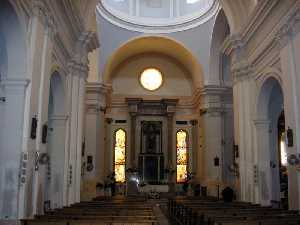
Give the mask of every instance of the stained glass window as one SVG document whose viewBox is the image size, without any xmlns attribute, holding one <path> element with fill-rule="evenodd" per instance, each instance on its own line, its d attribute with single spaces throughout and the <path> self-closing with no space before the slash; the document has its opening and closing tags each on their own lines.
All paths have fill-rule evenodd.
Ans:
<svg viewBox="0 0 300 225">
<path fill-rule="evenodd" d="M 176 134 L 176 143 L 177 161 L 177 182 L 180 183 L 185 182 L 187 178 L 187 168 L 188 164 L 187 153 L 187 132 L 183 130 L 179 130 Z"/>
<path fill-rule="evenodd" d="M 120 129 L 118 129 L 115 134 L 115 138 L 114 155 L 114 166 L 115 178 L 116 182 L 125 182 L 125 174 L 126 154 L 126 133 L 124 130 Z"/>
</svg>

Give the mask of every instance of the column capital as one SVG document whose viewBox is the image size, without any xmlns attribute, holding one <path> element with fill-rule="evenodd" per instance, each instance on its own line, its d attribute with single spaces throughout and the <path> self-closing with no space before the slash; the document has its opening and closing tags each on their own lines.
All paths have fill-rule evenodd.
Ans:
<svg viewBox="0 0 300 225">
<path fill-rule="evenodd" d="M 91 82 L 86 84 L 86 98 L 87 112 L 92 113 L 106 112 L 107 102 L 107 94 L 110 93 L 111 89 L 111 87 L 110 85 L 106 85 L 102 83 Z"/>
<path fill-rule="evenodd" d="M 234 84 L 240 81 L 246 80 L 250 78 L 252 75 L 254 71 L 254 66 L 250 64 L 247 60 L 242 60 L 232 65 L 231 71 L 233 75 Z"/>
<path fill-rule="evenodd" d="M 82 32 L 78 39 L 78 46 L 79 50 L 85 49 L 87 53 L 91 52 L 96 49 L 100 47 L 99 41 L 97 36 L 96 32 L 89 31 L 86 31 Z"/>
<path fill-rule="evenodd" d="M 87 78 L 89 69 L 88 65 L 86 64 L 73 59 L 74 60 L 69 61 L 68 66 L 69 73 L 73 76 L 79 76 L 84 78 L 85 79 Z"/>
</svg>

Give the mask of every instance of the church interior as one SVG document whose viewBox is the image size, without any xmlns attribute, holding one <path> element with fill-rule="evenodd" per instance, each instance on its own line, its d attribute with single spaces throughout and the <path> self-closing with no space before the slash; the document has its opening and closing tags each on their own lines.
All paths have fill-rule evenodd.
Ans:
<svg viewBox="0 0 300 225">
<path fill-rule="evenodd" d="M 293 225 L 300 224 L 300 107 L 300 1 L 296 0 L 0 0 L 0 225 Z"/>
</svg>

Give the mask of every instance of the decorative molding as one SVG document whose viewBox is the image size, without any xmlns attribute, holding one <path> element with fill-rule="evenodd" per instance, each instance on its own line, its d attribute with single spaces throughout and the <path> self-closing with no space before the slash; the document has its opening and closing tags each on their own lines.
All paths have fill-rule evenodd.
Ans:
<svg viewBox="0 0 300 225">
<path fill-rule="evenodd" d="M 243 48 L 245 44 L 244 43 L 240 35 L 230 35 L 232 36 L 228 36 L 224 41 L 221 46 L 220 51 L 225 54 L 229 56 L 230 55 L 236 50 L 241 49 Z"/>
<path fill-rule="evenodd" d="M 233 74 L 234 84 L 240 81 L 242 81 L 248 79 L 253 76 L 254 72 L 254 68 L 253 65 L 249 64 L 249 62 L 245 61 L 240 61 L 240 62 L 233 65 L 231 69 L 231 73 Z"/>
<path fill-rule="evenodd" d="M 141 98 L 127 98 L 126 101 L 128 105 L 129 109 L 129 113 L 133 115 L 159 115 L 164 116 L 173 115 L 176 111 L 176 106 L 178 102 L 178 99 L 171 99 L 151 100 L 144 100 Z"/>
<path fill-rule="evenodd" d="M 30 80 L 28 79 L 19 79 L 15 78 L 17 79 L 9 78 L 11 79 L 5 79 L 1 81 L 0 85 L 6 88 L 22 88 L 22 89 L 27 87 L 30 82 Z"/>
<path fill-rule="evenodd" d="M 220 8 L 219 2 L 215 0 L 211 8 L 207 12 L 200 16 L 197 12 L 195 15 L 185 17 L 178 20 L 177 18 L 167 18 L 168 23 L 162 24 L 158 24 L 154 22 L 155 18 L 151 18 L 145 21 L 146 17 L 145 18 L 141 17 L 137 14 L 130 19 L 125 15 L 121 13 L 121 14 L 112 9 L 103 2 L 101 0 L 97 6 L 97 21 L 100 16 L 111 23 L 115 25 L 128 30 L 140 32 L 145 33 L 166 33 L 177 32 L 186 30 L 191 29 L 200 25 L 210 20 L 215 15 L 219 12 Z M 167 19 L 161 18 L 159 20 L 165 20 Z M 120 15 L 113 15 L 118 14 Z"/>
<path fill-rule="evenodd" d="M 87 64 L 79 62 L 78 62 L 75 60 L 71 60 L 68 64 L 68 69 L 71 75 L 74 76 L 81 76 L 85 78 L 86 79 L 88 75 L 89 68 Z"/>
<path fill-rule="evenodd" d="M 111 92 L 111 86 L 103 84 L 104 83 L 87 83 L 86 86 L 86 108 L 88 113 L 93 113 L 99 114 L 97 113 L 101 112 L 105 113 L 106 111 L 107 94 Z"/>
<path fill-rule="evenodd" d="M 290 16 L 289 17 L 288 21 L 283 25 L 281 27 L 278 31 L 275 37 L 275 41 L 278 43 L 280 48 L 282 48 L 286 46 L 288 42 L 293 36 L 297 35 L 300 31 L 300 8 Z"/>
</svg>

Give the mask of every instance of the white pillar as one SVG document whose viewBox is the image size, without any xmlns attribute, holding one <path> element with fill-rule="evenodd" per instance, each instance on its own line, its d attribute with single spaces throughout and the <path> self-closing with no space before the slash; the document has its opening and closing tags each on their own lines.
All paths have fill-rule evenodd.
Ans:
<svg viewBox="0 0 300 225">
<path fill-rule="evenodd" d="M 268 120 L 257 120 L 255 121 L 256 131 L 256 139 L 259 147 L 257 150 L 256 164 L 258 168 L 257 169 L 258 183 L 255 185 L 257 185 L 256 192 L 258 202 L 263 205 L 270 205 L 270 201 L 272 197 L 271 182 L 270 156 L 270 151 L 269 153 L 270 145 L 269 147 L 270 142 L 269 137 L 270 139 L 270 132 L 269 134 L 270 126 L 270 121 Z"/>
<path fill-rule="evenodd" d="M 39 89 L 38 107 L 37 118 L 38 122 L 37 129 L 37 135 L 35 145 L 36 152 L 41 153 L 47 153 L 46 143 L 42 143 L 42 130 L 44 125 L 47 124 L 48 116 L 49 91 L 50 85 L 51 61 L 53 45 L 52 38 L 53 33 L 50 27 L 46 27 L 45 30 L 43 40 L 43 47 L 41 59 L 41 77 Z M 45 185 L 46 167 L 45 165 L 41 165 L 38 170 L 35 171 L 34 177 L 33 200 L 34 203 L 33 208 L 33 214 L 43 214 L 44 199 L 46 187 Z"/>
<path fill-rule="evenodd" d="M 22 150 L 23 121 L 24 115 L 25 92 L 28 84 L 28 80 L 12 79 L 6 79 L 0 83 L 4 86 L 5 100 L 3 107 L 3 112 L 2 123 L 3 127 L 1 127 L 5 132 L 1 133 L 0 142 L 0 157 L 1 161 L 0 168 L 0 219 L 14 219 L 18 218 L 18 209 L 19 203 L 18 199 L 19 191 L 19 182 L 20 162 Z"/>
<path fill-rule="evenodd" d="M 88 70 L 86 66 L 75 62 L 70 63 L 70 77 L 72 85 L 71 90 L 71 101 L 70 124 L 70 138 L 69 165 L 69 180 L 68 203 L 69 205 L 76 202 L 80 202 L 81 175 L 82 163 L 82 152 L 83 130 L 83 123 L 85 108 L 85 103 L 84 105 L 85 97 L 85 84 Z"/>
<path fill-rule="evenodd" d="M 300 54 L 300 44 L 299 21 L 299 14 L 294 14 L 290 19 L 286 25 L 284 25 L 277 35 L 277 40 L 279 43 L 280 59 L 283 81 L 284 102 L 285 120 L 286 130 L 290 127 L 293 131 L 294 146 L 290 147 L 287 147 L 287 151 L 288 155 L 294 154 L 298 155 L 300 152 L 300 114 L 299 116 L 300 108 L 300 92 L 299 88 L 300 74 L 300 67 L 298 62 Z M 300 209 L 300 176 L 299 172 L 295 166 L 288 166 L 288 181 L 289 191 L 288 189 L 289 197 L 289 209 Z"/>
</svg>

